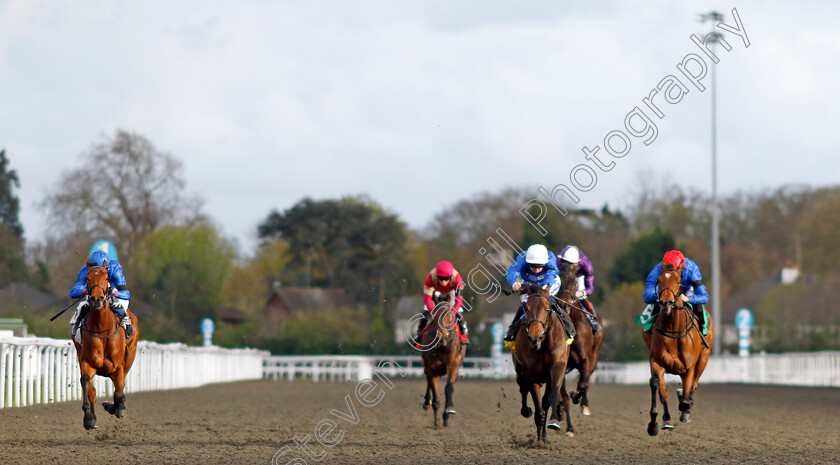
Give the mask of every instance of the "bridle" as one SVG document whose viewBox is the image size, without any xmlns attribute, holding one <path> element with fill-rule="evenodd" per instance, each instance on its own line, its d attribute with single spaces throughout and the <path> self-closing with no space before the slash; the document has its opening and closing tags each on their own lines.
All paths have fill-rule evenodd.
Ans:
<svg viewBox="0 0 840 465">
<path fill-rule="evenodd" d="M 527 332 L 530 326 L 530 325 L 534 323 L 538 323 L 543 326 L 543 330 L 538 337 L 545 336 L 548 331 L 552 325 L 552 320 L 549 319 L 553 313 L 551 306 L 551 301 L 549 297 L 544 294 L 540 293 L 536 293 L 527 295 L 526 304 L 533 297 L 540 297 L 546 299 L 548 306 L 548 318 L 544 321 L 535 318 L 527 321 L 525 327 Z"/>
<path fill-rule="evenodd" d="M 694 325 L 694 320 L 689 309 L 684 305 L 677 305 L 679 298 L 683 295 L 681 281 L 678 279 L 677 291 L 669 287 L 665 287 L 659 290 L 657 297 L 657 303 L 660 307 L 660 314 L 666 304 L 662 301 L 662 297 L 665 292 L 670 292 L 674 299 L 674 303 L 670 303 L 669 313 L 673 310 L 679 310 L 686 313 L 688 323 L 681 330 L 666 330 L 659 327 L 658 322 L 658 317 L 654 322 L 654 329 L 665 337 L 680 339 L 686 337 Z M 661 272 L 674 272 L 679 274 L 675 267 L 671 265 L 667 265 Z"/>
<path fill-rule="evenodd" d="M 111 286 L 109 281 L 107 288 L 99 284 L 88 285 L 86 289 L 89 297 L 89 301 L 88 305 L 94 310 L 92 302 L 90 302 L 91 291 L 97 287 L 103 290 L 102 304 L 95 309 L 95 310 L 100 311 L 104 305 L 108 304 L 107 301 L 111 293 Z M 113 333 L 106 335 L 102 334 L 111 331 L 107 329 L 100 331 L 92 331 L 87 328 L 87 318 L 84 323 L 80 328 L 92 337 L 109 339 L 115 337 L 119 331 L 120 327 L 119 321 L 117 321 Z M 89 267 L 88 272 L 92 269 L 97 268 L 101 268 L 107 272 L 107 269 L 101 266 Z M 97 296 L 96 300 L 98 303 L 99 299 Z"/>
</svg>

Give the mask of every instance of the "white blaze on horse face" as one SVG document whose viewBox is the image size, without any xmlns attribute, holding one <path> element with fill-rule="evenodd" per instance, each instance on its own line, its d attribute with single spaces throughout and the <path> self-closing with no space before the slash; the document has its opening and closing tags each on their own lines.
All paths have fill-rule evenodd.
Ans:
<svg viewBox="0 0 840 465">
<path fill-rule="evenodd" d="M 665 273 L 665 277 L 668 278 L 672 277 L 671 276 L 670 273 Z"/>
</svg>

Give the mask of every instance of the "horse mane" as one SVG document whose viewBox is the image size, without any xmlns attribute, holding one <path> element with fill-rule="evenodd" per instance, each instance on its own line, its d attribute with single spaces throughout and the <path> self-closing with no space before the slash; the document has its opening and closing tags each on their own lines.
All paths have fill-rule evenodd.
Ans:
<svg viewBox="0 0 840 465">
<path fill-rule="evenodd" d="M 526 294 L 528 295 L 541 293 L 543 287 L 538 284 L 534 283 L 522 283 L 521 292 L 522 294 Z"/>
</svg>

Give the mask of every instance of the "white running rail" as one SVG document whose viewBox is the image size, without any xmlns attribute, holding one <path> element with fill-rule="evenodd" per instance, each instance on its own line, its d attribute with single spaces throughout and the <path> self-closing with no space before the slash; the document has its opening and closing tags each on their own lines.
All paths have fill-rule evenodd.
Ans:
<svg viewBox="0 0 840 465">
<path fill-rule="evenodd" d="M 816 352 L 812 353 L 760 354 L 742 358 L 736 355 L 711 358 L 702 376 L 701 383 L 737 383 L 840 387 L 840 352 Z M 276 380 L 308 379 L 314 381 L 357 381 L 370 378 L 373 373 L 380 372 L 393 377 L 400 368 L 409 377 L 423 377 L 422 361 L 419 356 L 272 356 L 264 358 L 264 378 Z M 623 363 L 601 361 L 592 377 L 592 382 L 606 384 L 648 384 L 650 377 L 649 365 L 647 361 Z M 460 377 L 489 379 L 498 378 L 512 379 L 515 375 L 510 356 L 506 355 L 502 360 L 500 377 L 494 366 L 493 359 L 489 357 L 466 357 L 460 373 Z M 680 381 L 678 377 L 667 374 L 666 378 L 669 383 Z M 578 376 L 576 371 L 569 375 L 570 381 Z"/>
<path fill-rule="evenodd" d="M 217 347 L 191 347 L 181 343 L 161 344 L 140 340 L 138 344 L 136 358 L 126 380 L 126 393 L 196 387 L 211 383 L 217 383 L 263 378 L 263 360 L 269 352 L 250 349 L 225 349 Z M 80 374 L 75 348 L 69 339 L 65 340 L 33 337 L 12 338 L 0 338 L 0 408 L 17 407 L 37 404 L 81 400 Z M 99 397 L 111 396 L 113 392 L 112 382 L 107 378 L 94 376 L 94 384 Z"/>
</svg>

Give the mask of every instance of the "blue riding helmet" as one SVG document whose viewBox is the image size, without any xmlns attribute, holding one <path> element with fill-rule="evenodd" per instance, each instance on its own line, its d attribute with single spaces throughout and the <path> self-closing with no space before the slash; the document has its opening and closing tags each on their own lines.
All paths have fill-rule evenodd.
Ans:
<svg viewBox="0 0 840 465">
<path fill-rule="evenodd" d="M 93 252 L 90 256 L 89 261 L 99 266 L 103 266 L 104 262 L 110 262 L 111 260 L 110 256 L 105 252 L 97 250 Z"/>
<path fill-rule="evenodd" d="M 104 252 L 109 255 L 109 261 L 118 261 L 118 256 L 117 251 L 114 245 L 110 242 L 106 240 L 99 240 L 94 244 L 89 253 L 91 259 L 95 252 L 100 251 Z"/>
</svg>

